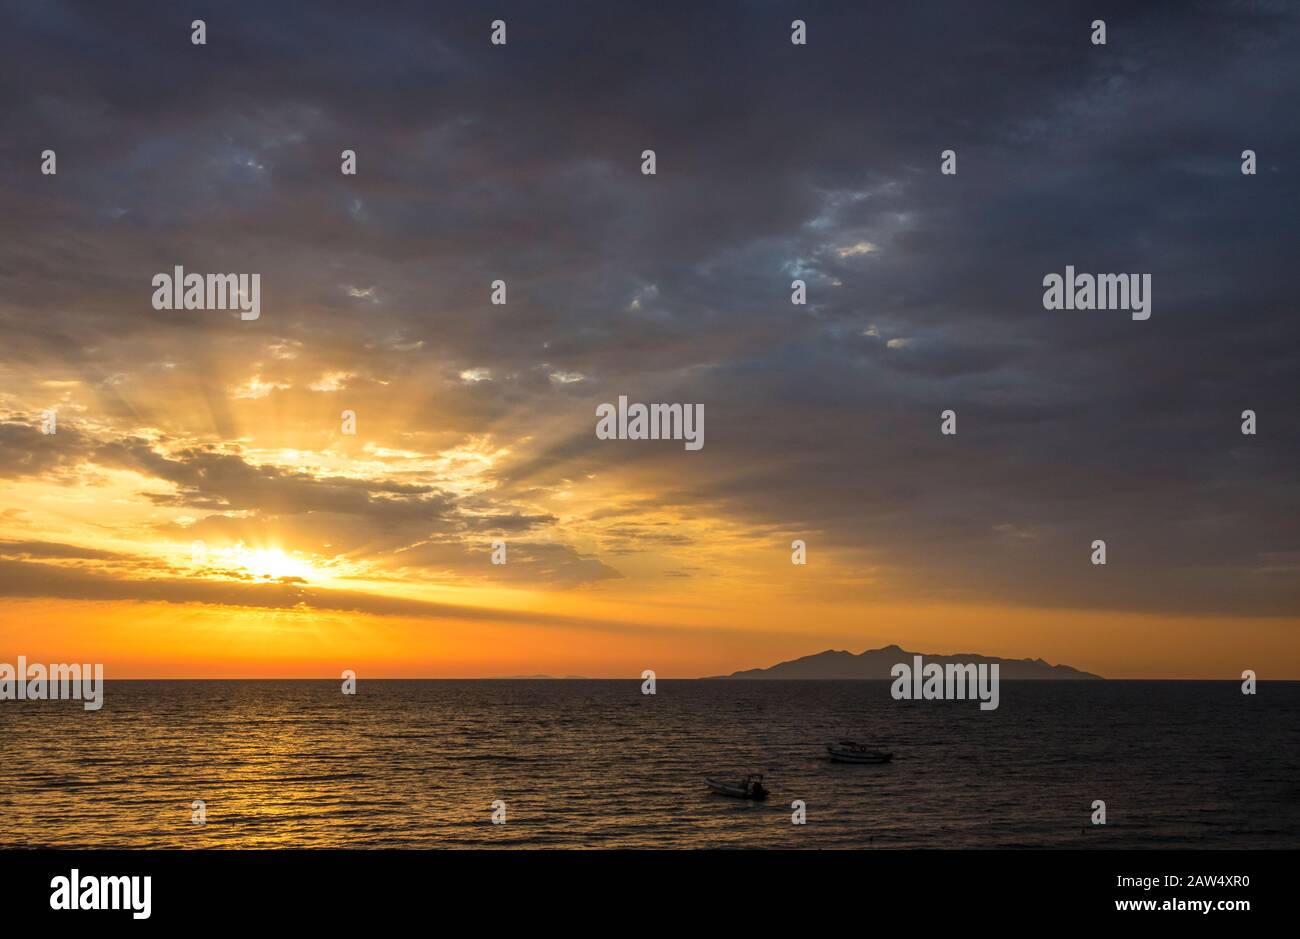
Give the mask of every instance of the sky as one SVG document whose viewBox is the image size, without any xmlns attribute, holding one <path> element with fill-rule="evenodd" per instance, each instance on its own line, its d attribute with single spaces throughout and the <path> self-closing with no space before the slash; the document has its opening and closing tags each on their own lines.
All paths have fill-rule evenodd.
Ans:
<svg viewBox="0 0 1300 939">
<path fill-rule="evenodd" d="M 0 41 L 0 212 L 0 661 L 102 661 L 109 677 L 493 676 L 527 674 L 688 677 L 762 666 L 833 647 L 1040 657 L 1114 678 L 1300 678 L 1299 322 L 1294 284 L 1300 198 L 1300 8 L 1284 3 L 1186 4 L 553 4 L 227 3 L 200 13 L 166 3 L 6 2 Z M 1043 276 L 1076 270 L 1151 274 L 1152 314 L 1043 308 Z M 261 312 L 153 309 L 152 277 L 180 265 L 188 272 L 260 274 Z M 706 442 L 597 439 L 596 407 L 628 400 L 703 404 Z M 207 45 L 191 44 L 191 19 L 206 12 Z M 807 22 L 807 45 L 790 43 L 793 19 Z M 495 18 L 507 22 L 506 45 L 489 42 Z M 1090 41 L 1095 18 L 1107 20 L 1107 44 Z M 791 303 L 792 280 L 806 281 L 807 304 Z M 940 434 L 945 409 L 956 411 L 957 434 Z M 956 175 L 939 172 L 945 149 L 956 151 Z M 1244 409 L 1257 412 L 1257 434 L 1241 433 Z M 807 564 L 791 563 L 793 540 L 807 543 Z M 1256 151 L 1256 174 L 1241 173 L 1243 149 Z M 57 173 L 41 173 L 43 150 L 56 151 Z M 356 175 L 339 171 L 346 149 L 356 151 Z M 1091 563 L 1095 539 L 1106 541 L 1107 564 Z"/>
</svg>

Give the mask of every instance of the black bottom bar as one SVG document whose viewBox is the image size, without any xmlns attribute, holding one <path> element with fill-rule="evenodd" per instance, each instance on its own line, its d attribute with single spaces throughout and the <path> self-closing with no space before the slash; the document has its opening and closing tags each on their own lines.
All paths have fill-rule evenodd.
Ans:
<svg viewBox="0 0 1300 939">
<path fill-rule="evenodd" d="M 562 917 L 585 920 L 616 916 L 619 924 L 654 919 L 667 928 L 688 909 L 690 924 L 771 926 L 771 916 L 785 914 L 822 919 L 833 928 L 877 915 L 917 917 L 918 925 L 1033 914 L 1067 919 L 1128 918 L 1148 922 L 1202 920 L 1227 926 L 1254 912 L 1281 914 L 1295 903 L 1284 897 L 1300 856 L 1298 851 L 994 851 L 906 852 L 874 851 L 742 852 L 465 851 L 447 852 L 347 851 L 36 851 L 0 853 L 0 891 L 6 924 L 29 920 L 100 922 L 142 928 L 188 924 L 397 924 L 415 919 L 449 925 L 467 916 L 496 925 L 532 925 Z M 149 918 L 135 920 L 124 884 L 118 910 L 52 909 L 51 899 L 69 906 L 75 868 L 78 886 L 100 903 L 100 876 L 149 876 Z M 1155 905 L 1146 909 L 1118 908 L 1129 901 Z M 136 911 L 143 912 L 143 889 L 134 895 Z M 62 897 L 59 892 L 58 876 L 69 879 Z M 101 902 L 112 902 L 112 885 Z"/>
</svg>

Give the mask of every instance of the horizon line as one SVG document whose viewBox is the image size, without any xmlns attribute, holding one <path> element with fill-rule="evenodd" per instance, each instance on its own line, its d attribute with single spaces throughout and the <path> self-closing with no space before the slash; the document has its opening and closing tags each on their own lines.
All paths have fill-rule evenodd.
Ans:
<svg viewBox="0 0 1300 939">
<path fill-rule="evenodd" d="M 618 677 L 566 676 L 544 676 L 391 676 L 357 677 L 357 682 L 370 681 L 574 681 L 643 682 L 640 676 Z M 343 680 L 340 676 L 313 677 L 263 676 L 198 676 L 104 677 L 104 682 L 149 681 L 267 681 L 337 682 Z M 1088 684 L 1096 681 L 1111 682 L 1241 682 L 1241 678 L 1149 678 L 1143 677 L 1109 678 L 1097 676 L 1088 678 L 1052 677 L 1048 678 L 1003 678 L 1002 682 L 1031 683 L 1075 683 Z M 656 681 L 730 681 L 749 683 L 784 682 L 895 682 L 896 678 L 797 678 L 783 677 L 761 678 L 734 678 L 728 674 L 707 676 L 667 677 L 657 676 Z M 1256 682 L 1300 682 L 1300 678 L 1257 678 Z"/>
</svg>

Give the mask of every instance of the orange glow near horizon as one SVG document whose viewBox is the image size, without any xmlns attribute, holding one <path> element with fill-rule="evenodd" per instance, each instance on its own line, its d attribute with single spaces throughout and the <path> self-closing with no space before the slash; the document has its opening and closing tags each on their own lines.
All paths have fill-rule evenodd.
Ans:
<svg viewBox="0 0 1300 939">
<path fill-rule="evenodd" d="M 828 623 L 815 632 L 785 629 L 780 609 L 750 598 L 745 605 L 748 628 L 738 628 L 716 611 L 690 626 L 668 627 L 647 620 L 643 623 L 534 626 L 527 623 L 414 618 L 313 610 L 231 610 L 196 604 L 27 600 L 8 602 L 0 629 L 1 660 L 103 662 L 108 678 L 336 678 L 345 667 L 371 678 L 475 678 L 541 674 L 637 680 L 643 668 L 654 668 L 661 678 L 693 678 L 764 666 L 830 648 L 856 652 L 895 643 L 909 650 L 938 654 L 969 652 L 1017 658 L 1032 647 L 1051 663 L 1064 663 L 1111 678 L 1235 679 L 1240 669 L 1206 666 L 1197 650 L 1228 626 L 1223 620 L 1172 621 L 1165 617 L 1082 613 L 1076 611 L 984 609 L 949 607 L 885 608 L 870 611 L 861 626 Z M 1251 622 L 1252 635 L 1239 640 L 1246 667 L 1256 666 L 1262 677 L 1282 678 L 1300 673 L 1300 661 L 1271 659 L 1269 650 L 1284 642 L 1292 624 L 1283 619 Z M 1190 636 L 1185 650 L 1169 650 L 1164 636 L 1174 627 Z M 1143 660 L 1160 656 L 1167 666 L 1153 671 Z M 47 623 L 39 632 L 26 624 Z"/>
<path fill-rule="evenodd" d="M 117 428 L 85 420 L 89 390 L 74 381 L 58 386 L 66 416 L 59 432 L 84 445 L 78 461 L 13 481 L 0 494 L 0 564 L 6 593 L 0 600 L 0 660 L 103 661 L 111 677 L 333 677 L 349 667 L 368 677 L 472 677 L 534 674 L 634 677 L 649 667 L 665 678 L 725 674 L 835 648 L 856 652 L 895 643 L 915 651 L 1040 658 L 1115 678 L 1233 678 L 1250 666 L 1263 677 L 1300 678 L 1294 619 L 1081 609 L 927 597 L 925 575 L 893 564 L 887 545 L 836 547 L 818 533 L 786 530 L 711 503 L 681 500 L 678 471 L 646 461 L 590 471 L 565 461 L 532 468 L 538 441 L 563 436 L 565 420 L 529 414 L 526 431 L 504 427 L 450 435 L 412 434 L 405 409 L 367 411 L 369 440 L 320 431 L 301 397 L 326 399 L 329 412 L 338 412 L 338 382 L 294 380 L 288 372 L 265 397 L 240 397 L 247 376 L 228 380 L 238 443 L 181 434 L 181 414 L 196 405 L 184 387 L 168 387 L 176 400 L 151 426 Z M 725 491 L 736 477 L 702 453 L 693 470 Z M 805 567 L 789 563 L 791 537 L 808 538 L 811 560 Z M 492 543 L 507 543 L 508 564 L 491 563 Z M 32 429 L 32 450 L 63 443 Z M 267 398 L 277 400 L 276 420 L 268 420 Z M 1020 534 L 1004 540 L 1012 552 L 1024 541 Z M 1225 658 L 1224 635 L 1233 635 L 1231 658 Z"/>
</svg>

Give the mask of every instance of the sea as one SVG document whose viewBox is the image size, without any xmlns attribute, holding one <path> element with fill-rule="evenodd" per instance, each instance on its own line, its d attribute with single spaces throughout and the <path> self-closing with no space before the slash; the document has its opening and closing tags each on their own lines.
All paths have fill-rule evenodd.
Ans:
<svg viewBox="0 0 1300 939">
<path fill-rule="evenodd" d="M 888 681 L 659 680 L 654 695 L 643 694 L 641 680 L 362 680 L 345 696 L 339 680 L 107 681 L 102 710 L 87 712 L 79 701 L 0 701 L 0 847 L 187 848 L 724 848 L 763 849 L 1062 848 L 1300 848 L 1300 682 L 1261 682 L 1255 695 L 1243 695 L 1238 681 L 1003 681 L 998 709 L 983 712 L 976 701 L 895 701 Z M 843 765 L 827 760 L 826 745 L 851 738 L 893 751 L 886 765 Z M 705 777 L 737 778 L 761 772 L 771 796 L 762 803 L 710 793 Z M 1105 824 L 1092 823 L 1104 802 Z"/>
</svg>

